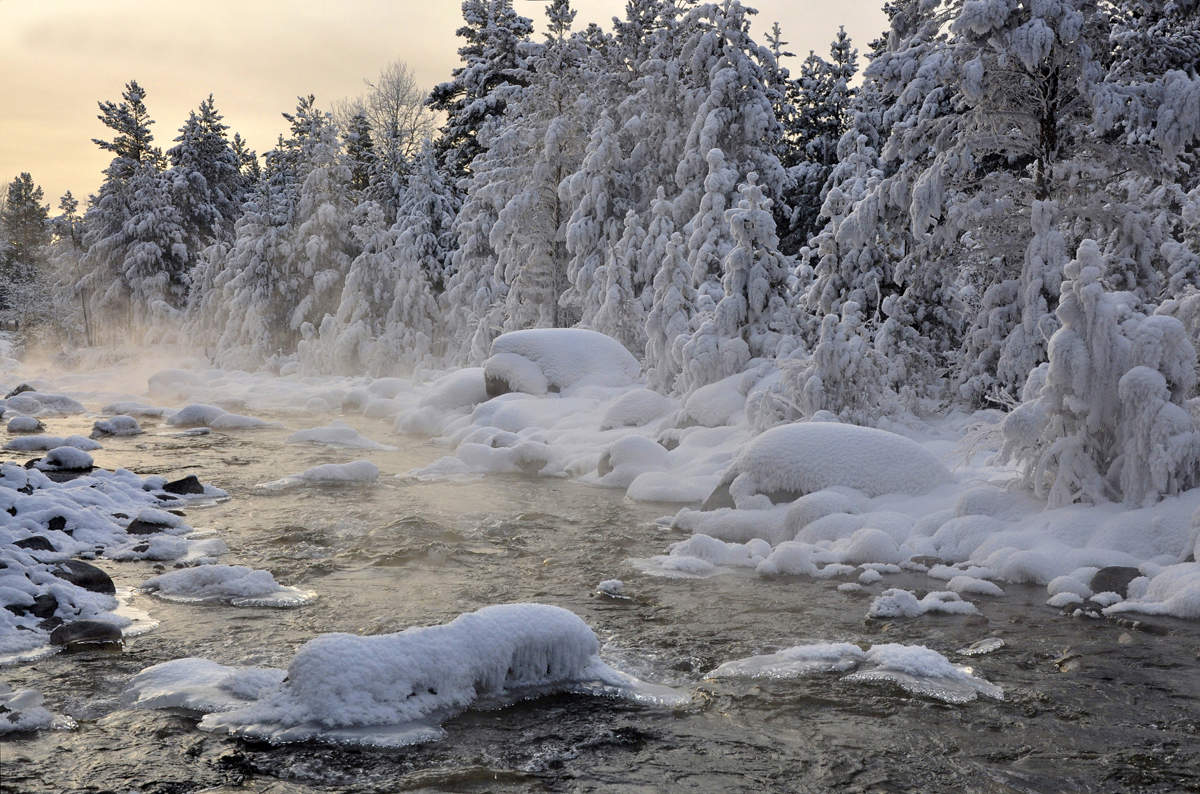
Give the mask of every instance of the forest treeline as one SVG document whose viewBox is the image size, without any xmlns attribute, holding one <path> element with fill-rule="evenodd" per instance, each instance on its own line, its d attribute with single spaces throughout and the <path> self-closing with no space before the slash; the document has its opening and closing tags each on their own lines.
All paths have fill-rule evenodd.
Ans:
<svg viewBox="0 0 1200 794">
<path fill-rule="evenodd" d="M 761 426 L 827 412 L 864 424 L 901 411 L 930 412 L 949 405 L 1016 407 L 1005 424 L 1006 453 L 1021 463 L 1031 486 L 1057 501 L 1121 497 L 1139 501 L 1196 484 L 1200 442 L 1192 414 L 1200 317 L 1200 4 L 1191 0 L 898 0 L 884 5 L 889 27 L 860 53 L 840 30 L 826 55 L 792 56 L 778 26 L 758 40 L 750 31 L 754 11 L 736 1 L 630 0 L 608 29 L 578 22 L 568 0 L 549 2 L 544 37 L 506 0 L 464 0 L 458 68 L 425 96 L 400 65 L 386 70 L 361 99 L 323 111 L 312 96 L 301 97 L 275 147 L 260 158 L 226 127 L 211 95 L 191 113 L 166 151 L 155 144 L 146 92 L 136 81 L 99 110 L 110 137 L 94 142 L 114 157 L 84 208 L 68 192 L 53 216 L 28 173 L 10 183 L 3 207 L 0 300 L 10 319 L 51 327 L 67 343 L 100 343 L 132 333 L 181 334 L 223 366 L 380 375 L 480 362 L 499 333 L 520 328 L 583 326 L 614 336 L 639 357 L 653 388 L 683 394 L 746 372 L 756 384 L 750 419 Z"/>
</svg>

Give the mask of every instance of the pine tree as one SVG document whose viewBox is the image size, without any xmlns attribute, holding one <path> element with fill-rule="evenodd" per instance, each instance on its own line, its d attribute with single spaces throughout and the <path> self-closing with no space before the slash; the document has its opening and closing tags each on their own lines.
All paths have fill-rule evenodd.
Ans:
<svg viewBox="0 0 1200 794">
<path fill-rule="evenodd" d="M 35 281 L 46 265 L 47 247 L 50 241 L 50 228 L 48 222 L 48 206 L 41 204 L 44 195 L 42 187 L 35 185 L 29 172 L 22 172 L 7 186 L 0 203 L 0 312 L 8 313 L 14 310 L 23 314 L 27 310 Z"/>
<path fill-rule="evenodd" d="M 691 320 L 695 312 L 693 290 L 684 252 L 682 236 L 676 232 L 671 235 L 665 249 L 665 253 L 654 279 L 653 302 L 646 319 L 646 337 L 645 366 L 650 384 L 660 391 L 668 392 L 673 389 L 682 368 L 682 348 L 691 329 Z"/>
<path fill-rule="evenodd" d="M 511 0 L 463 0 L 462 11 L 465 23 L 456 34 L 466 42 L 458 51 L 463 65 L 454 69 L 451 80 L 438 85 L 431 92 L 428 102 L 430 109 L 448 114 L 438 141 L 439 162 L 450 180 L 456 181 L 466 176 L 469 165 L 485 149 L 479 134 L 488 120 L 502 114 L 508 102 L 517 96 L 528 80 L 521 46 L 532 33 L 532 21 L 515 13 Z"/>
<path fill-rule="evenodd" d="M 240 213 L 244 187 L 241 155 L 232 148 L 226 134 L 227 130 L 210 94 L 188 117 L 175 141 L 177 145 L 166 152 L 172 167 L 167 173 L 173 200 L 180 212 L 185 230 L 185 242 L 192 256 L 197 256 L 202 249 L 219 239 L 228 240 L 232 238 L 233 225 Z"/>
</svg>

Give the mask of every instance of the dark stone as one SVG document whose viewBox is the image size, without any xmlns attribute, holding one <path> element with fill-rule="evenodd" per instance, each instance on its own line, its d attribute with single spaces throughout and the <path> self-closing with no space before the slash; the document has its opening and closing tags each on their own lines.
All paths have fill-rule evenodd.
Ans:
<svg viewBox="0 0 1200 794">
<path fill-rule="evenodd" d="M 52 531 L 57 531 L 66 532 L 66 518 L 62 516 L 54 516 L 48 521 L 47 528 Z"/>
<path fill-rule="evenodd" d="M 611 459 L 610 452 L 606 450 L 606 451 L 602 453 L 597 465 L 597 469 L 599 476 L 603 477 L 612 471 Z"/>
<path fill-rule="evenodd" d="M 1127 597 L 1128 585 L 1132 580 L 1141 576 L 1141 572 L 1136 568 L 1128 566 L 1109 566 L 1100 569 L 1093 577 L 1089 586 L 1094 593 L 1115 592 L 1123 598 Z"/>
<path fill-rule="evenodd" d="M 149 543 L 144 542 L 138 544 L 133 547 L 132 551 L 136 553 L 143 553 L 149 550 Z"/>
<path fill-rule="evenodd" d="M 77 560 L 66 560 L 55 565 L 50 572 L 57 577 L 65 580 L 83 589 L 104 594 L 115 594 L 115 586 L 108 574 L 101 569 L 88 563 Z"/>
<path fill-rule="evenodd" d="M 189 475 L 178 480 L 166 483 L 161 490 L 174 494 L 203 494 L 205 490 L 203 486 L 195 475 Z"/>
<path fill-rule="evenodd" d="M 508 393 L 512 390 L 510 385 L 506 379 L 490 374 L 485 373 L 485 390 L 488 397 L 493 398 Z"/>
<path fill-rule="evenodd" d="M 93 470 L 93 466 L 87 469 L 79 470 L 67 470 L 49 471 L 43 472 L 48 479 L 56 483 L 65 483 L 88 475 Z"/>
<path fill-rule="evenodd" d="M 765 494 L 773 505 L 788 504 L 795 501 L 806 494 L 796 491 L 773 491 Z"/>
<path fill-rule="evenodd" d="M 35 488 L 30 484 L 28 483 L 20 488 L 16 489 L 18 493 L 21 493 L 27 495 L 33 495 Z"/>
<path fill-rule="evenodd" d="M 177 501 L 175 496 L 162 493 L 154 494 L 155 498 L 161 501 Z"/>
<path fill-rule="evenodd" d="M 9 604 L 5 606 L 7 610 L 18 616 L 29 614 L 41 619 L 47 619 L 53 616 L 58 607 L 57 599 L 52 594 L 45 593 L 34 596 L 34 604 L 30 605 Z"/>
<path fill-rule="evenodd" d="M 126 528 L 126 533 L 133 535 L 144 535 L 157 533 L 169 528 L 165 525 L 152 523 L 138 519 L 134 519 Z"/>
<path fill-rule="evenodd" d="M 10 506 L 6 511 L 9 515 L 14 516 L 18 515 L 15 506 Z"/>
<path fill-rule="evenodd" d="M 61 625 L 52 632 L 50 638 L 51 644 L 64 646 L 69 649 L 92 645 L 108 645 L 120 643 L 122 638 L 120 629 L 112 623 L 102 621 L 85 619 L 75 621 Z"/>
<path fill-rule="evenodd" d="M 32 551 L 48 551 L 53 552 L 57 550 L 53 544 L 46 538 L 40 535 L 35 535 L 15 542 L 15 546 Z"/>
<path fill-rule="evenodd" d="M 129 517 L 128 515 L 123 513 L 118 512 L 112 514 L 111 513 L 112 517 L 119 519 L 128 519 Z"/>
<path fill-rule="evenodd" d="M 25 461 L 24 468 L 28 469 L 32 469 L 36 464 L 42 460 L 42 458 L 36 458 Z"/>
<path fill-rule="evenodd" d="M 701 509 L 705 511 L 715 510 L 721 508 L 732 508 L 735 506 L 730 492 L 730 486 L 732 482 L 732 477 L 724 477 L 709 496 L 704 500 Z"/>
<path fill-rule="evenodd" d="M 22 383 L 5 395 L 5 399 L 13 397 L 25 392 L 33 392 L 37 389 L 26 383 Z"/>
</svg>

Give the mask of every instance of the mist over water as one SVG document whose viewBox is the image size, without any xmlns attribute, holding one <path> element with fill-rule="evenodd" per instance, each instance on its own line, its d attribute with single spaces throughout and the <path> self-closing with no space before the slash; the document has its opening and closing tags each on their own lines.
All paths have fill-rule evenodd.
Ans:
<svg viewBox="0 0 1200 794">
<path fill-rule="evenodd" d="M 629 502 L 617 491 L 556 479 L 497 474 L 460 482 L 424 482 L 391 476 L 426 466 L 446 451 L 433 441 L 396 435 L 388 422 L 355 415 L 262 408 L 283 398 L 258 382 L 235 405 L 278 426 L 187 437 L 152 419 L 143 420 L 146 435 L 105 440 L 96 465 L 174 478 L 190 473 L 229 492 L 229 501 L 185 510 L 197 533 L 219 535 L 231 548 L 220 562 L 270 570 L 280 583 L 318 592 L 318 600 L 290 611 L 174 603 L 135 593 L 132 604 L 159 622 L 155 631 L 127 640 L 123 650 L 64 653 L 1 671 L 5 682 L 40 689 L 54 709 L 77 719 L 79 728 L 5 739 L 5 787 L 18 792 L 89 790 L 98 781 L 115 790 L 202 791 L 456 790 L 611 790 L 614 786 L 707 791 L 919 790 L 923 791 L 1182 790 L 1198 781 L 1200 765 L 1191 740 L 1200 725 L 1200 677 L 1194 661 L 1200 630 L 1185 621 L 1166 621 L 1167 635 L 1131 630 L 1111 622 L 1064 618 L 1044 605 L 1045 588 L 1005 584 L 1005 598 L 979 601 L 982 617 L 927 616 L 915 621 L 864 621 L 868 598 L 837 591 L 838 580 L 727 574 L 705 579 L 667 579 L 640 574 L 628 561 L 653 556 L 684 536 L 654 522 L 673 508 Z M 298 646 L 322 632 L 378 634 L 442 622 L 488 604 L 533 601 L 567 607 L 596 629 L 606 660 L 635 674 L 692 692 L 691 706 L 665 709 L 573 695 L 544 697 L 496 710 L 470 710 L 446 722 L 446 738 L 431 744 L 388 750 L 312 743 L 276 746 L 196 730 L 195 714 L 127 710 L 120 696 L 131 676 L 154 663 L 195 655 L 223 663 L 285 667 Z M 851 684 L 829 675 L 792 680 L 705 679 L 722 662 L 807 642 L 904 643 L 930 646 L 1004 689 L 1004 699 L 951 707 L 884 685 Z M 57 386 L 81 395 L 90 410 L 119 391 L 145 399 L 144 370 L 161 362 L 132 358 L 109 370 L 56 372 L 37 366 Z M 383 474 L 375 486 L 264 491 L 257 485 L 309 467 L 361 458 L 374 462 Z M 348 450 L 285 442 L 292 431 L 342 420 L 366 437 L 395 445 L 396 450 Z M 120 587 L 135 587 L 163 567 L 151 562 L 101 563 Z M 979 657 L 956 656 L 954 651 L 986 636 L 1006 639 L 1004 649 Z M 93 416 L 48 419 L 57 434 L 87 433 Z M 596 595 L 597 583 L 622 578 L 628 600 Z M 912 573 L 887 576 L 889 586 L 919 588 L 929 581 Z"/>
</svg>

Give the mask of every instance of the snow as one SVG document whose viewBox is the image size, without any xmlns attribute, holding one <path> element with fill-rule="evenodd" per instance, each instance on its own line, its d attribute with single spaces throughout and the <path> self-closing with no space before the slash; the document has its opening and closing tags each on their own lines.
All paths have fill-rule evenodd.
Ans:
<svg viewBox="0 0 1200 794">
<path fill-rule="evenodd" d="M 91 439 L 81 436 L 73 436 L 63 437 L 44 435 L 33 435 L 16 438 L 11 438 L 4 445 L 5 449 L 17 451 L 42 451 L 67 446 L 73 447 L 85 451 L 92 451 L 102 448 L 99 443 Z"/>
<path fill-rule="evenodd" d="M 1190 619 L 1200 618 L 1200 564 L 1193 562 L 1166 566 L 1150 578 L 1143 593 L 1133 597 L 1133 586 L 1131 582 L 1131 597 L 1127 600 L 1114 603 L 1103 609 L 1106 615 L 1125 613 L 1138 613 L 1150 615 L 1166 615 Z"/>
<path fill-rule="evenodd" d="M 956 615 L 969 615 L 978 614 L 978 610 L 972 603 L 962 600 L 958 593 L 947 591 L 931 591 L 919 600 L 911 591 L 892 587 L 873 600 L 868 610 L 867 617 L 879 619 L 890 618 L 912 618 L 931 613 L 940 613 Z"/>
<path fill-rule="evenodd" d="M 192 601 L 224 601 L 236 606 L 277 607 L 292 607 L 307 603 L 314 594 L 278 584 L 269 571 L 252 569 L 244 566 L 202 565 L 173 571 L 149 578 L 141 585 L 142 589 L 169 600 Z"/>
<path fill-rule="evenodd" d="M 1004 592 L 999 586 L 992 582 L 982 579 L 964 575 L 957 575 L 950 579 L 947 586 L 950 591 L 960 594 L 973 594 L 995 596 L 1003 596 Z"/>
<path fill-rule="evenodd" d="M 167 424 L 184 428 L 206 426 L 215 429 L 243 429 L 263 427 L 268 426 L 269 423 L 259 419 L 228 412 L 224 409 L 214 405 L 202 404 L 191 404 L 165 418 Z"/>
<path fill-rule="evenodd" d="M 571 611 L 538 603 L 487 606 L 442 625 L 407 629 L 399 633 L 370 636 L 326 634 L 309 641 L 298 650 L 285 672 L 251 668 L 229 668 L 198 659 L 174 660 L 145 669 L 131 680 L 126 695 L 127 703 L 146 708 L 186 708 L 211 712 L 200 721 L 200 728 L 282 742 L 315 739 L 394 746 L 439 739 L 441 721 L 477 703 L 490 703 L 561 691 L 591 692 L 662 705 L 681 705 L 689 698 L 666 688 L 647 685 L 608 666 L 599 657 L 599 643 L 591 629 Z"/>
<path fill-rule="evenodd" d="M 22 689 L 14 690 L 8 683 L 0 682 L 0 731 L 0 735 L 50 729 L 67 730 L 75 728 L 77 724 L 71 718 L 55 715 L 44 707 L 44 697 L 40 692 L 30 689 Z"/>
<path fill-rule="evenodd" d="M 665 416 L 675 405 L 673 400 L 649 389 L 637 388 L 626 392 L 608 406 L 600 422 L 600 430 L 628 427 L 643 427 Z"/>
<path fill-rule="evenodd" d="M 532 378 L 532 382 L 520 381 L 526 385 L 536 388 L 541 382 L 534 373 L 540 375 L 546 385 L 542 390 L 566 391 L 584 385 L 607 386 L 628 386 L 640 376 L 640 364 L 617 340 L 594 331 L 576 328 L 538 328 L 502 334 L 493 341 L 490 358 L 484 367 L 486 378 L 493 367 L 501 368 L 500 375 L 513 371 L 521 378 Z M 517 361 L 523 358 L 528 364 Z M 503 356 L 497 363 L 496 356 Z"/>
<path fill-rule="evenodd" d="M 328 426 L 319 427 L 298 431 L 288 437 L 287 442 L 291 444 L 311 443 L 344 448 L 382 450 L 392 450 L 396 448 L 370 440 L 363 436 L 351 427 L 341 422 L 336 422 Z"/>
<path fill-rule="evenodd" d="M 892 643 L 875 645 L 864 651 L 859 646 L 848 643 L 818 643 L 791 647 L 775 653 L 726 662 L 708 674 L 708 678 L 749 678 L 792 679 L 831 673 L 848 673 L 840 680 L 853 683 L 891 682 L 910 693 L 954 704 L 968 703 L 980 696 L 1002 700 L 1003 692 L 1001 688 L 974 675 L 971 669 L 953 665 L 945 656 L 927 647 Z"/>
</svg>

